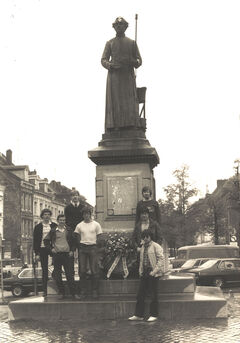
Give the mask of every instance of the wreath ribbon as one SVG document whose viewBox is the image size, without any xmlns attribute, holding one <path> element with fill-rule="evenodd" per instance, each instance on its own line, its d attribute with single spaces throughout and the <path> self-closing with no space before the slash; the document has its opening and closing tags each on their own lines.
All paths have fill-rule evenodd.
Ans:
<svg viewBox="0 0 240 343">
<path fill-rule="evenodd" d="M 108 271 L 107 276 L 108 280 L 110 278 L 111 274 L 116 267 L 120 260 L 121 258 L 122 260 L 123 269 L 124 275 L 124 279 L 127 278 L 127 277 L 129 273 L 127 265 L 126 259 L 125 255 L 124 258 L 121 254 L 117 256 L 116 257 L 113 262 L 111 266 Z"/>
</svg>

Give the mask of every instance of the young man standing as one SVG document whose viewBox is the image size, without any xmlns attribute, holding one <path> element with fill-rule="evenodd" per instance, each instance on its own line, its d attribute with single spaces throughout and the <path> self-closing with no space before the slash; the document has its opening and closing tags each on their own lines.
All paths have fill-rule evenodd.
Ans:
<svg viewBox="0 0 240 343">
<path fill-rule="evenodd" d="M 83 216 L 84 220 L 80 223 L 77 226 L 74 233 L 76 238 L 79 243 L 79 274 L 80 278 L 81 298 L 82 299 L 86 298 L 87 292 L 87 261 L 89 261 L 89 265 L 91 272 L 91 289 L 93 298 L 98 298 L 99 280 L 98 252 L 97 249 L 97 241 L 102 231 L 100 224 L 92 219 L 92 210 L 86 206 L 83 210 Z"/>
<path fill-rule="evenodd" d="M 158 277 L 163 275 L 163 267 L 164 263 L 163 258 L 163 250 L 160 245 L 152 241 L 153 236 L 151 230 L 144 230 L 141 235 L 141 237 L 144 243 L 140 251 L 140 263 L 139 268 L 140 282 L 137 297 L 137 301 L 135 309 L 135 315 L 128 319 L 132 321 L 137 320 L 143 320 L 145 303 L 145 298 L 147 294 L 147 290 L 149 291 L 151 299 L 150 308 L 150 316 L 147 321 L 150 322 L 156 321 L 158 316 L 158 296 L 157 292 L 158 288 Z"/>
<path fill-rule="evenodd" d="M 69 258 L 73 256 L 74 248 L 75 250 L 73 236 L 70 231 L 66 230 L 65 221 L 65 216 L 61 213 L 57 218 L 58 226 L 51 229 L 51 230 L 45 238 L 44 241 L 46 248 L 50 250 L 53 255 L 54 271 L 54 277 L 56 281 L 58 289 L 61 295 L 61 299 L 65 299 L 65 292 L 63 283 L 62 278 L 62 266 L 63 266 L 65 273 L 68 285 L 72 298 L 75 299 L 75 294 L 74 279 L 72 274 L 70 271 L 70 260 Z"/>
<path fill-rule="evenodd" d="M 161 217 L 159 205 L 157 201 L 153 199 L 152 198 L 152 191 L 149 186 L 144 186 L 142 189 L 142 193 L 143 199 L 141 200 L 137 203 L 136 214 L 136 224 L 139 222 L 140 218 L 140 214 L 142 210 L 147 208 L 149 212 L 149 218 L 150 218 L 155 221 L 160 225 L 161 225 Z"/>
<path fill-rule="evenodd" d="M 50 230 L 57 227 L 57 223 L 51 222 L 51 217 L 52 213 L 49 209 L 45 208 L 47 209 L 43 209 L 40 216 L 42 220 L 42 222 L 36 225 L 33 232 L 33 249 L 35 253 L 35 259 L 37 263 L 40 259 L 42 270 L 43 295 L 45 298 L 47 295 L 47 291 L 48 271 L 48 258 L 49 252 L 47 248 L 45 247 L 44 243 L 44 239 L 46 235 L 50 232 Z"/>
<path fill-rule="evenodd" d="M 66 225 L 68 230 L 69 230 L 73 233 L 78 223 L 79 224 L 82 220 L 83 222 L 82 208 L 83 210 L 84 205 L 80 203 L 80 195 L 78 191 L 74 190 L 71 193 L 71 200 L 70 204 L 65 207 L 64 212 L 66 220 Z M 70 270 L 73 276 L 74 276 L 74 254 L 70 259 Z"/>
</svg>

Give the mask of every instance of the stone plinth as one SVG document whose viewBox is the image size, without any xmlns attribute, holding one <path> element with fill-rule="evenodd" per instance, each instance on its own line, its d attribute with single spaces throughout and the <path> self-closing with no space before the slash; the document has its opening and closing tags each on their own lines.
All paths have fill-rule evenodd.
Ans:
<svg viewBox="0 0 240 343">
<path fill-rule="evenodd" d="M 125 164 L 132 163 L 148 163 L 152 169 L 159 164 L 159 158 L 155 148 L 152 147 L 149 142 L 146 138 L 145 133 L 141 130 L 123 130 L 121 131 L 112 131 L 111 133 L 107 133 L 102 136 L 102 140 L 98 143 L 98 147 L 88 152 L 88 157 L 97 165 Z"/>
<path fill-rule="evenodd" d="M 136 301 L 136 292 L 139 281 L 133 280 L 107 280 L 101 282 L 100 288 L 101 292 L 99 300 L 73 301 L 70 298 L 62 301 L 58 300 L 59 295 L 49 295 L 46 301 L 42 296 L 34 296 L 15 301 L 9 302 L 9 320 L 45 320 L 49 321 L 66 320 L 70 320 L 94 322 L 96 320 L 109 320 L 126 319 L 134 313 Z M 168 277 L 159 280 L 158 298 L 159 304 L 159 319 L 174 320 L 179 320 L 193 318 L 227 318 L 228 314 L 226 301 L 219 287 L 195 287 L 194 278 L 185 276 L 187 277 Z M 149 304 L 147 304 L 145 316 L 148 317 Z M 149 298 L 146 302 L 149 303 Z"/>
<path fill-rule="evenodd" d="M 155 182 L 153 174 L 153 169 L 159 162 L 159 158 L 155 148 L 151 147 L 150 142 L 146 139 L 144 130 L 119 130 L 104 134 L 101 141 L 99 142 L 98 147 L 88 152 L 88 157 L 97 165 L 96 170 L 96 218 L 105 231 L 122 230 L 132 231 L 134 226 L 137 202 L 143 198 L 141 192 L 143 186 L 150 186 L 153 191 L 153 196 L 155 193 Z"/>
</svg>

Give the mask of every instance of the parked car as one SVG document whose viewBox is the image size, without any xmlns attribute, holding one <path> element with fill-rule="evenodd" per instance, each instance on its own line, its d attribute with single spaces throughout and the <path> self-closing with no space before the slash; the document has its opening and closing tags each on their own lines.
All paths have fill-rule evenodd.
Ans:
<svg viewBox="0 0 240 343">
<path fill-rule="evenodd" d="M 195 274 L 196 280 L 197 285 L 201 285 L 216 286 L 221 287 L 226 286 L 229 284 L 240 284 L 240 258 L 224 258 L 220 259 L 211 259 L 206 262 L 199 267 L 188 271 Z"/>
<path fill-rule="evenodd" d="M 12 275 L 17 275 L 22 269 L 21 267 L 17 266 L 18 267 L 12 266 L 7 266 L 3 268 L 3 278 L 8 278 L 14 276 Z"/>
<path fill-rule="evenodd" d="M 20 271 L 17 275 L 14 275 L 8 278 L 4 278 L 3 286 L 4 290 L 9 291 L 11 291 L 14 296 L 16 297 L 20 297 L 28 295 L 30 292 L 34 292 L 34 273 L 33 268 L 24 268 L 24 269 Z M 36 273 L 37 287 L 38 291 L 42 291 L 42 269 L 40 268 L 36 268 Z M 49 278 L 51 278 L 52 270 L 51 266 L 50 268 L 49 266 Z"/>
<path fill-rule="evenodd" d="M 171 273 L 184 273 L 189 271 L 194 268 L 197 268 L 210 259 L 208 258 L 201 258 L 197 259 L 192 259 L 188 260 L 179 268 L 172 269 Z"/>
<path fill-rule="evenodd" d="M 171 261 L 173 268 L 180 268 L 186 261 L 190 259 L 205 258 L 213 259 L 214 258 L 239 258 L 240 256 L 239 251 L 239 247 L 230 245 L 196 245 L 192 246 L 184 246 L 179 248 L 178 250 L 177 257 Z"/>
</svg>

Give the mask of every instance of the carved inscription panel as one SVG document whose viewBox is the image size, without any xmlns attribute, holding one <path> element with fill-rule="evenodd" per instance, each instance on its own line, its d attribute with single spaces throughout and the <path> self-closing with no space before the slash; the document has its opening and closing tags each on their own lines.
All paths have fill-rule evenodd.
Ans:
<svg viewBox="0 0 240 343">
<path fill-rule="evenodd" d="M 114 177 L 107 177 L 107 194 L 108 192 L 107 214 L 108 216 L 123 215 L 135 215 L 137 200 L 137 176 L 118 176 Z"/>
</svg>

